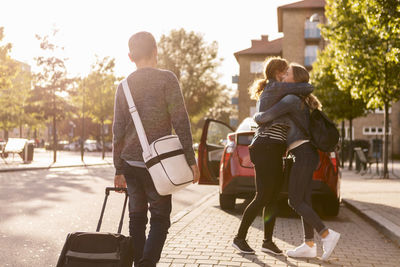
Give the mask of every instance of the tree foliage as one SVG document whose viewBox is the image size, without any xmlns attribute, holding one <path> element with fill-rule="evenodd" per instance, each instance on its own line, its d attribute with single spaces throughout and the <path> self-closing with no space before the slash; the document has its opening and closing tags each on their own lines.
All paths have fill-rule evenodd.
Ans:
<svg viewBox="0 0 400 267">
<path fill-rule="evenodd" d="M 226 86 L 221 85 L 218 81 L 220 77 L 217 70 L 222 60 L 217 57 L 218 50 L 218 46 L 216 42 L 206 43 L 202 35 L 193 31 L 188 32 L 183 29 L 173 30 L 167 35 L 162 35 L 158 44 L 158 67 L 170 70 L 175 73 L 180 83 L 188 112 L 191 122 L 195 140 L 199 139 L 201 131 L 201 125 L 205 115 L 213 109 L 224 90 Z"/>
<path fill-rule="evenodd" d="M 118 78 L 114 75 L 115 59 L 113 58 L 106 57 L 102 58 L 97 58 L 96 63 L 92 65 L 90 74 L 83 79 L 80 87 L 85 95 L 86 101 L 86 108 L 88 116 L 96 123 L 100 124 L 100 134 L 103 146 L 103 157 L 104 159 L 105 145 L 104 126 L 111 123 L 113 114 L 115 89 Z"/>
<path fill-rule="evenodd" d="M 392 104 L 400 99 L 400 85 L 398 81 L 400 70 L 399 60 L 400 56 L 400 6 L 398 0 L 345 0 L 339 1 L 327 0 L 326 11 L 328 22 L 322 29 L 322 34 L 327 38 L 335 52 L 334 60 L 336 67 L 334 71 L 339 89 L 351 88 L 351 95 L 356 98 L 362 98 L 367 104 L 367 108 L 384 108 L 384 131 L 385 135 L 384 142 L 384 177 L 388 177 L 388 147 L 389 115 L 388 110 Z"/>
<path fill-rule="evenodd" d="M 355 97 L 360 97 L 365 100 L 369 108 L 383 108 L 384 104 L 399 100 L 400 96 L 400 87 L 398 81 L 400 51 L 400 12 L 398 0 L 345 0 L 341 1 L 327 0 L 326 13 L 329 22 L 322 30 L 324 35 L 330 42 L 335 52 L 334 59 L 339 67 L 335 69 L 335 74 L 338 79 L 339 89 L 351 88 L 351 94 Z"/>
<path fill-rule="evenodd" d="M 315 87 L 314 93 L 321 101 L 323 105 L 323 109 L 329 116 L 331 118 L 335 120 L 351 120 L 366 114 L 366 103 L 361 99 L 354 99 L 351 95 L 352 86 L 350 87 L 338 89 L 338 80 L 334 73 L 337 67 L 334 61 L 334 51 L 332 45 L 328 45 L 319 55 L 316 62 L 313 65 L 313 70 L 311 74 L 311 79 L 312 83 Z"/>
<path fill-rule="evenodd" d="M 10 43 L 0 44 L 0 107 L 1 105 L 0 114 L 0 126 L 5 132 L 5 138 L 9 137 L 8 136 L 8 131 L 14 128 L 18 125 L 17 122 L 17 117 L 18 111 L 15 105 L 19 104 L 18 103 L 18 97 L 13 89 L 13 82 L 19 71 L 18 63 L 11 59 L 9 54 L 11 50 L 12 46 Z M 4 37 L 4 28 L 0 26 L 0 43 Z"/>
<path fill-rule="evenodd" d="M 41 120 L 46 121 L 52 120 L 53 143 L 54 153 L 54 162 L 56 161 L 57 137 L 57 121 L 66 118 L 69 113 L 72 112 L 72 107 L 68 102 L 66 96 L 72 79 L 68 78 L 65 63 L 66 59 L 61 57 L 61 55 L 63 48 L 53 43 L 53 39 L 56 35 L 58 30 L 54 30 L 51 36 L 47 35 L 43 36 L 36 35 L 44 55 L 35 58 L 39 71 L 33 76 L 35 77 L 34 88 L 31 95 L 29 111 L 35 113 L 35 117 Z"/>
</svg>

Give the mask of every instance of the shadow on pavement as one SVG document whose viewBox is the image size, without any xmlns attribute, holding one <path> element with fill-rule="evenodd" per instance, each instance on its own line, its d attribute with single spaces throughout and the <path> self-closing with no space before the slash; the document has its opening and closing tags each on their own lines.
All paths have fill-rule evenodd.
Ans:
<svg viewBox="0 0 400 267">
<path fill-rule="evenodd" d="M 0 173 L 0 211 L 2 223 L 16 215 L 21 215 L 21 209 L 23 214 L 34 215 L 44 209 L 48 208 L 49 202 L 64 202 L 63 193 L 73 190 L 86 193 L 93 194 L 94 192 L 90 186 L 90 179 L 96 178 L 106 180 L 110 179 L 108 176 L 104 178 L 104 168 L 84 168 L 55 169 L 22 172 Z M 34 203 L 35 201 L 39 204 L 32 207 L 24 204 Z M 20 210 L 14 208 L 20 206 Z"/>
</svg>

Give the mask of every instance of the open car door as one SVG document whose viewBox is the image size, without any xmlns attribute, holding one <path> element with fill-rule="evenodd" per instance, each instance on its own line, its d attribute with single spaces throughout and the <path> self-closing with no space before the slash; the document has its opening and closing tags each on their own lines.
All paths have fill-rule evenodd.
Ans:
<svg viewBox="0 0 400 267">
<path fill-rule="evenodd" d="M 219 167 L 223 152 L 225 147 L 227 143 L 227 135 L 235 131 L 232 128 L 223 122 L 211 119 L 206 119 L 203 129 L 201 139 L 199 146 L 198 155 L 198 162 L 200 171 L 200 175 L 199 184 L 213 184 L 218 185 L 219 181 Z"/>
</svg>

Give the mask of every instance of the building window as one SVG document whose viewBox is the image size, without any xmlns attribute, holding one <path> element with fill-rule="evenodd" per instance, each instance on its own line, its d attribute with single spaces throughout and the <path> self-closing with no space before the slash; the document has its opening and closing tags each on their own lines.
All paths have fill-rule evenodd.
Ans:
<svg viewBox="0 0 400 267">
<path fill-rule="evenodd" d="M 350 128 L 347 126 L 345 126 L 345 135 L 344 139 L 346 140 L 350 140 Z M 354 127 L 352 127 L 352 133 L 351 131 L 352 140 L 354 140 Z M 341 129 L 341 127 L 338 128 L 340 135 L 342 134 Z"/>
<path fill-rule="evenodd" d="M 253 61 L 251 62 L 250 63 L 250 73 L 256 73 L 254 74 L 262 73 L 263 71 L 263 62 L 261 61 Z"/>
<path fill-rule="evenodd" d="M 316 45 L 307 45 L 305 48 L 305 60 L 304 65 L 307 66 L 311 66 L 314 61 L 316 60 L 317 56 L 318 46 Z"/>
<path fill-rule="evenodd" d="M 378 108 L 374 110 L 374 113 L 377 114 L 384 114 L 384 110 L 382 108 Z M 390 107 L 388 111 L 389 114 L 391 114 L 392 108 Z"/>
<path fill-rule="evenodd" d="M 382 127 L 368 126 L 364 126 L 363 129 L 363 135 L 383 135 L 384 133 L 384 128 Z M 389 134 L 391 134 L 391 127 L 389 127 Z"/>
<path fill-rule="evenodd" d="M 305 35 L 305 39 L 318 39 L 321 37 L 320 30 L 317 26 L 318 26 L 319 22 L 317 21 L 312 21 L 306 20 L 305 25 L 305 29 L 304 33 Z"/>
</svg>

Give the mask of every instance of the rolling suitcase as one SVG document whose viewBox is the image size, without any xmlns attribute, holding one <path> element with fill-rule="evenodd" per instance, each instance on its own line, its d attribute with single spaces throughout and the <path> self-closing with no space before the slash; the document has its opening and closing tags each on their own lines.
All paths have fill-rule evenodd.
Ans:
<svg viewBox="0 0 400 267">
<path fill-rule="evenodd" d="M 126 189 L 119 188 L 107 187 L 105 191 L 105 197 L 99 221 L 97 227 L 96 232 L 76 232 L 68 234 L 67 238 L 56 266 L 59 267 L 131 267 L 133 262 L 133 244 L 131 236 L 127 237 L 121 234 L 122 227 L 128 196 Z M 125 197 L 123 209 L 117 233 L 113 233 L 99 232 L 101 226 L 105 208 L 110 191 L 125 191 Z"/>
</svg>

